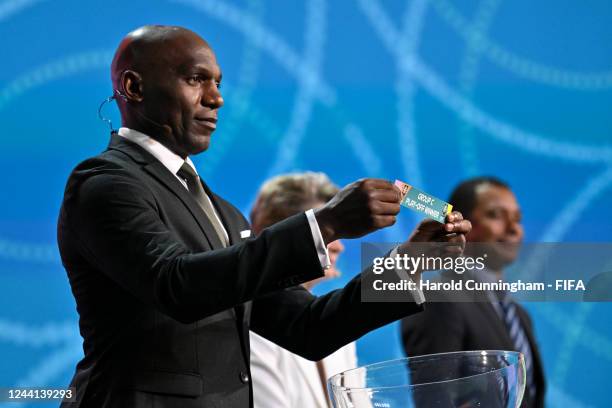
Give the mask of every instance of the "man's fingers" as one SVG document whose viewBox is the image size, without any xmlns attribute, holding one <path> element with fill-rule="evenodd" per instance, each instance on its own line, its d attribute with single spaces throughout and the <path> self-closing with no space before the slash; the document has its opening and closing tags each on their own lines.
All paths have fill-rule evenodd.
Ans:
<svg viewBox="0 0 612 408">
<path fill-rule="evenodd" d="M 472 227 L 470 221 L 459 218 L 459 220 L 454 222 L 446 222 L 443 226 L 444 232 L 450 233 L 465 234 L 469 233 Z M 441 227 L 440 223 L 436 221 L 428 219 L 421 222 L 418 228 L 421 231 L 430 231 L 432 232 L 439 231 Z"/>
<path fill-rule="evenodd" d="M 382 193 L 387 192 L 385 201 L 398 202 L 401 200 L 401 193 L 400 189 L 388 180 L 380 179 L 362 179 L 360 181 L 362 186 L 367 190 L 373 193 Z"/>
<path fill-rule="evenodd" d="M 465 235 L 453 233 L 442 236 L 439 241 L 444 243 L 442 251 L 445 255 L 458 256 L 462 254 L 465 248 L 466 242 Z"/>
<path fill-rule="evenodd" d="M 376 215 L 372 217 L 373 221 L 373 226 L 377 229 L 381 229 L 395 224 L 396 220 L 396 217 L 391 215 Z"/>
<path fill-rule="evenodd" d="M 370 198 L 374 199 L 378 201 L 390 203 L 395 203 L 399 205 L 399 203 L 401 200 L 401 196 L 399 192 L 392 189 L 391 190 L 385 189 L 378 189 L 370 192 Z"/>
<path fill-rule="evenodd" d="M 396 216 L 400 211 L 400 206 L 398 203 L 378 202 L 374 202 L 371 206 L 372 215 L 389 215 Z"/>
<path fill-rule="evenodd" d="M 452 245 L 464 245 L 466 242 L 465 235 L 461 234 L 456 234 L 455 233 L 451 234 L 444 235 L 438 240 L 441 242 L 445 242 Z"/>
<path fill-rule="evenodd" d="M 468 233 L 471 229 L 471 224 L 468 220 L 464 220 L 463 216 L 459 211 L 454 211 L 447 215 L 445 221 L 444 228 L 446 232 L 454 232 L 462 234 Z"/>
<path fill-rule="evenodd" d="M 471 227 L 471 222 L 468 220 L 463 220 L 462 218 L 462 220 L 450 223 L 446 223 L 445 226 L 445 230 L 448 232 L 452 232 L 460 234 L 466 234 L 470 232 L 472 225 Z"/>
<path fill-rule="evenodd" d="M 395 224 L 395 217 L 400 210 L 401 191 L 388 180 L 380 179 L 361 179 L 346 186 L 341 190 L 321 209 L 317 211 L 317 220 L 321 229 L 325 231 L 326 242 L 333 238 L 337 239 L 344 237 L 350 238 L 362 236 L 374 230 L 383 228 Z"/>
<path fill-rule="evenodd" d="M 421 231 L 426 231 L 435 232 L 440 231 L 441 227 L 440 223 L 432 219 L 426 219 L 421 222 L 418 226 L 418 230 Z"/>
<path fill-rule="evenodd" d="M 456 211 L 452 211 L 451 213 L 446 216 L 445 222 L 448 223 L 452 223 L 457 222 L 463 220 L 463 216 L 460 212 Z"/>
<path fill-rule="evenodd" d="M 368 179 L 364 179 L 360 180 L 361 183 L 369 187 L 379 189 L 392 189 L 394 186 L 394 184 L 387 180 L 378 178 L 366 178 Z"/>
</svg>

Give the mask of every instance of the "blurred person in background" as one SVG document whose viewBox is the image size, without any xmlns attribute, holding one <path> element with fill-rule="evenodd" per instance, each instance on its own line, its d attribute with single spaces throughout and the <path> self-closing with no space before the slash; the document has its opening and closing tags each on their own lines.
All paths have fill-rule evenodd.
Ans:
<svg viewBox="0 0 612 408">
<path fill-rule="evenodd" d="M 287 408 L 294 407 L 325 408 L 329 407 L 326 385 L 326 379 L 335 374 L 356 367 L 357 363 L 355 343 L 350 343 L 323 359 L 315 362 L 303 358 L 252 332 L 250 336 L 251 348 L 251 368 L 255 408 Z M 250 216 L 253 231 L 256 235 L 265 228 L 282 220 L 311 208 L 318 208 L 331 199 L 339 190 L 324 173 L 306 172 L 276 176 L 263 184 L 259 192 Z M 340 276 L 336 261 L 345 248 L 339 239 L 328 244 L 331 267 L 325 271 L 325 277 L 303 283 L 303 287 L 310 291 L 323 280 Z"/>
<path fill-rule="evenodd" d="M 423 313 L 402 319 L 401 332 L 405 352 L 409 357 L 437 353 L 478 350 L 514 350 L 524 353 L 527 372 L 527 384 L 521 408 L 544 407 L 545 378 L 531 320 L 527 312 L 507 292 L 495 294 L 489 293 L 488 302 L 429 302 Z M 466 236 L 468 243 L 479 243 L 473 247 L 485 248 L 488 255 L 485 269 L 474 276 L 481 281 L 496 282 L 503 277 L 503 270 L 515 260 L 524 235 L 519 204 L 508 184 L 494 177 L 479 177 L 464 181 L 455 188 L 448 201 L 472 223 L 472 230 Z M 470 256 L 470 244 L 464 254 Z"/>
</svg>

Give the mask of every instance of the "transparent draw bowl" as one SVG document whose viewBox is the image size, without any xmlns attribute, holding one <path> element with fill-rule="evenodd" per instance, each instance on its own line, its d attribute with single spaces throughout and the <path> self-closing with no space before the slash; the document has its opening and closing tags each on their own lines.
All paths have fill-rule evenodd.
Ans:
<svg viewBox="0 0 612 408">
<path fill-rule="evenodd" d="M 516 408 L 520 406 L 525 388 L 526 377 L 524 356 L 520 352 L 500 351 L 470 351 L 435 354 L 387 361 L 364 366 L 334 375 L 328 381 L 328 388 L 333 407 L 338 408 L 473 408 L 479 407 L 492 408 Z"/>
</svg>

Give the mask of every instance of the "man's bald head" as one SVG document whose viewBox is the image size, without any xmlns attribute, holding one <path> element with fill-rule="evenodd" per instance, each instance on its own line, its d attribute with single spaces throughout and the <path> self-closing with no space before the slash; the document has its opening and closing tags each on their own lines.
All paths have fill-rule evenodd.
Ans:
<svg viewBox="0 0 612 408">
<path fill-rule="evenodd" d="M 223 99 L 219 91 L 221 72 L 214 54 L 210 47 L 199 35 L 185 28 L 173 26 L 144 26 L 128 34 L 121 42 L 112 61 L 111 74 L 114 91 L 122 96 L 116 100 L 122 116 L 122 126 L 137 130 L 156 139 L 178 154 L 184 157 L 206 150 L 216 126 L 218 109 L 223 105 Z"/>
<path fill-rule="evenodd" d="M 111 66 L 111 77 L 114 90 L 124 92 L 121 83 L 121 75 L 126 70 L 133 70 L 146 77 L 153 70 L 168 68 L 168 61 L 176 55 L 176 45 L 190 42 L 199 43 L 209 47 L 205 40 L 191 30 L 177 26 L 153 25 L 146 25 L 135 30 L 126 35 L 117 48 Z"/>
</svg>

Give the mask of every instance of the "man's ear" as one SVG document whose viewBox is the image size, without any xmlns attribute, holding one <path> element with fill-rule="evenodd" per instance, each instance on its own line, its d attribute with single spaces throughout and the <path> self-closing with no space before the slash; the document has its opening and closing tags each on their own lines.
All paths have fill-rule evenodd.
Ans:
<svg viewBox="0 0 612 408">
<path fill-rule="evenodd" d="M 121 75 L 121 79 L 120 83 L 122 88 L 120 91 L 124 95 L 127 102 L 141 102 L 144 98 L 143 93 L 143 89 L 142 76 L 138 72 L 131 70 L 124 70 Z"/>
</svg>

